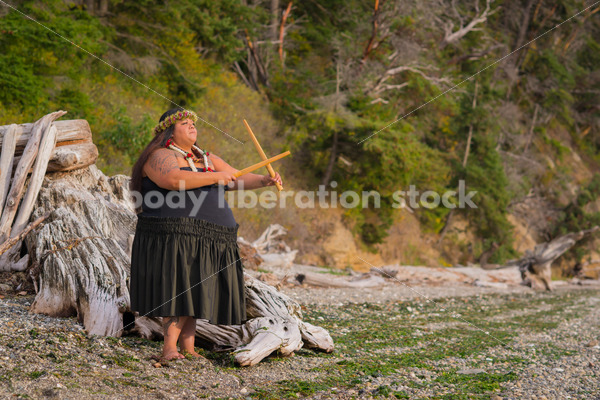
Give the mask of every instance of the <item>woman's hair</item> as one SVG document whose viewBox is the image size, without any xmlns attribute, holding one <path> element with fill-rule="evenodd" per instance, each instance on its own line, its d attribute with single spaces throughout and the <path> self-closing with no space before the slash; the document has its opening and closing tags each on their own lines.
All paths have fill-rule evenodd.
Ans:
<svg viewBox="0 0 600 400">
<path fill-rule="evenodd" d="M 171 138 L 175 129 L 175 123 L 165 130 L 155 136 L 142 152 L 132 169 L 130 185 L 130 190 L 141 194 L 142 180 L 143 168 L 146 163 L 153 152 L 160 148 L 164 148 L 168 139 Z M 176 113 L 184 110 L 178 107 L 179 108 L 174 108 L 167 111 L 159 118 L 159 123 L 169 116 Z"/>
</svg>

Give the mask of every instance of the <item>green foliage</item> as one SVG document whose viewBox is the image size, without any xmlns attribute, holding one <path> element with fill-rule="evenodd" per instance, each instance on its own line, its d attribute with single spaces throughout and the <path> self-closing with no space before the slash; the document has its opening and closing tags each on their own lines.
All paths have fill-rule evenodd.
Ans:
<svg viewBox="0 0 600 400">
<path fill-rule="evenodd" d="M 554 238 L 573 232 L 589 229 L 595 226 L 600 226 L 600 212 L 586 211 L 587 207 L 592 206 L 600 196 L 600 174 L 595 174 L 587 186 L 580 190 L 575 200 L 561 211 L 557 220 L 551 233 L 551 237 Z M 588 252 L 586 245 L 592 239 L 588 237 L 580 241 L 565 256 L 575 258 L 579 263 Z"/>
<path fill-rule="evenodd" d="M 151 138 L 151 130 L 162 113 L 174 105 L 164 100 L 169 99 L 182 106 L 200 107 L 200 116 L 216 112 L 210 102 L 221 103 L 222 92 L 229 91 L 238 95 L 240 99 L 257 99 L 245 90 L 239 94 L 239 84 L 231 73 L 225 72 L 214 62 L 201 58 L 195 47 L 208 45 L 215 59 L 229 61 L 242 45 L 237 33 L 246 27 L 251 28 L 255 16 L 262 13 L 233 1 L 215 2 L 191 0 L 174 3 L 117 1 L 110 3 L 110 13 L 102 19 L 93 16 L 80 7 L 58 0 L 46 2 L 30 1 L 21 2 L 19 9 L 62 36 L 62 38 L 11 10 L 0 19 L 0 80 L 4 89 L 0 92 L 0 123 L 29 122 L 32 115 L 41 115 L 55 109 L 66 109 L 68 118 L 86 118 L 90 124 L 100 155 L 98 164 L 107 174 L 128 173 L 136 157 Z M 92 57 L 87 52 L 95 55 L 138 81 L 132 80 Z M 233 97 L 224 102 L 235 106 Z"/>
<path fill-rule="evenodd" d="M 513 45 L 520 28 L 508 22 L 513 11 L 508 3 L 460 41 L 440 47 L 441 27 L 430 18 L 457 23 L 455 14 L 448 8 L 424 11 L 427 6 L 407 8 L 394 1 L 381 3 L 379 28 L 369 54 L 364 50 L 373 32 L 373 3 L 355 0 L 296 1 L 288 19 L 284 41 L 285 67 L 280 64 L 270 29 L 271 17 L 270 2 L 246 4 L 235 0 L 185 0 L 169 2 L 111 0 L 109 14 L 99 17 L 89 14 L 79 2 L 28 0 L 20 2 L 18 8 L 69 41 L 65 40 L 14 11 L 6 11 L 0 19 L 0 123 L 26 122 L 53 109 L 67 109 L 69 118 L 87 118 L 100 151 L 99 166 L 107 173 L 126 173 L 151 136 L 151 130 L 160 114 L 175 104 L 197 109 L 201 118 L 219 129 L 199 121 L 202 145 L 232 157 L 238 166 L 255 162 L 243 146 L 236 147 L 222 131 L 239 139 L 247 136 L 238 122 L 251 115 L 251 125 L 277 148 L 290 147 L 301 186 L 318 185 L 327 176 L 338 182 L 337 193 L 350 190 L 360 193 L 375 190 L 381 194 L 381 208 L 362 204 L 345 212 L 346 220 L 368 246 L 383 242 L 397 212 L 394 193 L 414 185 L 419 192 L 456 190 L 459 180 L 466 181 L 466 190 L 476 190 L 477 209 L 460 210 L 480 239 L 473 247 L 484 252 L 493 242 L 500 246 L 490 261 L 501 261 L 513 255 L 512 232 L 505 213 L 512 196 L 500 151 L 521 151 L 505 137 L 521 134 L 499 126 L 498 113 L 507 102 L 519 110 L 520 115 L 531 115 L 534 103 L 540 106 L 539 113 L 557 129 L 568 129 L 576 146 L 591 158 L 600 160 L 598 125 L 600 96 L 598 27 L 591 19 L 578 26 L 565 24 L 514 57 L 519 77 L 508 79 L 502 71 L 490 67 L 490 61 L 505 55 L 491 44 Z M 247 39 L 253 41 L 269 76 L 269 84 L 256 93 L 244 87 L 231 70 L 234 61 L 249 73 Z M 579 2 L 564 0 L 551 9 L 543 3 L 529 26 L 528 36 L 549 29 L 581 8 Z M 572 208 L 564 210 L 564 229 L 585 226 L 596 217 L 582 214 L 581 208 L 590 203 L 591 189 L 584 189 Z M 437 234 L 446 224 L 449 208 L 415 209 L 424 229 Z M 568 148 L 556 138 L 545 135 L 546 126 L 536 126 L 534 137 L 547 143 L 560 162 L 568 155 Z M 566 178 L 557 172 L 541 184 L 525 174 L 521 188 L 547 183 Z M 465 19 L 474 14 L 473 3 L 460 1 L 454 4 Z M 89 55 L 88 51 L 138 81 L 132 80 Z M 470 131 L 472 135 L 468 163 L 462 166 Z M 247 211 L 243 217 L 258 222 L 258 212 Z M 400 66 L 412 67 L 388 76 L 385 72 Z M 472 106 L 476 78 L 478 87 L 477 106 Z M 461 86 L 445 93 L 448 88 L 461 81 Z"/>
<path fill-rule="evenodd" d="M 464 210 L 471 224 L 476 227 L 478 234 L 484 238 L 483 250 L 487 250 L 495 241 L 500 247 L 491 258 L 491 262 L 501 262 L 515 255 L 513 248 L 512 227 L 506 216 L 506 210 L 511 198 L 507 190 L 508 183 L 499 154 L 491 148 L 493 144 L 489 137 L 481 136 L 474 141 L 479 141 L 473 150 L 473 156 L 474 160 L 469 163 L 466 170 L 467 191 L 473 190 L 477 192 L 474 201 L 478 208 Z"/>
<path fill-rule="evenodd" d="M 551 138 L 548 135 L 544 134 L 543 136 L 544 142 L 548 143 L 555 151 L 558 159 L 562 161 L 564 157 L 570 150 L 570 149 L 562 144 L 559 140 Z"/>
<path fill-rule="evenodd" d="M 152 130 L 156 123 L 153 117 L 146 113 L 143 114 L 139 120 L 134 121 L 131 117 L 127 115 L 125 108 L 123 106 L 113 114 L 114 125 L 106 129 L 103 133 L 103 137 L 114 147 L 124 150 L 129 158 L 132 165 L 139 154 L 139 150 L 145 147 L 151 140 L 153 136 Z"/>
<path fill-rule="evenodd" d="M 582 46 L 576 57 L 577 63 L 586 69 L 591 70 L 595 70 L 600 63 L 600 44 L 591 37 L 587 37 L 584 46 Z"/>
<path fill-rule="evenodd" d="M 190 19 L 190 27 L 195 35 L 195 39 L 205 52 L 214 54 L 218 60 L 229 63 L 240 58 L 240 51 L 244 45 L 238 33 L 245 28 L 251 32 L 258 29 L 260 23 L 265 21 L 267 14 L 260 8 L 245 7 L 237 0 L 214 1 L 206 0 L 196 0 L 191 2 L 190 6 L 187 10 L 186 17 Z"/>
<path fill-rule="evenodd" d="M 88 60 L 88 56 L 43 27 L 26 19 L 19 13 L 10 12 L 0 20 L 0 78 L 4 88 L 0 93 L 0 103 L 7 107 L 12 107 L 24 110 L 29 109 L 38 114 L 48 107 L 47 92 L 52 93 L 53 80 L 60 76 L 67 80 L 77 80 L 78 72 Z M 43 7 L 36 2 L 25 2 L 22 7 L 26 13 L 60 35 L 68 37 L 76 43 L 95 53 L 101 53 L 104 47 L 99 41 L 105 30 L 97 20 L 77 11 L 71 16 L 55 16 L 54 12 L 64 7 L 59 0 L 47 2 Z"/>
</svg>

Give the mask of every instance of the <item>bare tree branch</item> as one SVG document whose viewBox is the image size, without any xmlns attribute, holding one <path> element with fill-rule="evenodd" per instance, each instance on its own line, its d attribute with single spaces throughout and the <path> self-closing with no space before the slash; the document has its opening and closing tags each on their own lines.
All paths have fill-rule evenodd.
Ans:
<svg viewBox="0 0 600 400">
<path fill-rule="evenodd" d="M 460 25 L 458 30 L 454 31 L 454 24 L 450 21 L 447 22 L 444 27 L 445 33 L 444 39 L 442 41 L 442 46 L 457 42 L 470 32 L 480 30 L 476 26 L 487 21 L 487 18 L 499 10 L 500 6 L 492 10 L 491 5 L 492 0 L 486 0 L 486 6 L 483 12 L 479 13 L 478 0 L 475 0 L 475 5 L 476 15 L 465 27 L 462 18 L 459 18 Z M 460 15 L 456 9 L 454 2 L 452 4 L 453 9 L 456 14 Z"/>
<path fill-rule="evenodd" d="M 279 33 L 279 53 L 280 61 L 283 68 L 284 66 L 283 47 L 283 43 L 285 31 L 285 23 L 291 11 L 292 7 L 292 2 L 290 1 L 284 13 L 283 12 Z"/>
<path fill-rule="evenodd" d="M 394 85 L 385 84 L 385 82 L 394 76 L 403 72 L 412 72 L 420 75 L 425 79 L 435 84 L 450 84 L 452 83 L 450 79 L 445 77 L 439 78 L 427 75 L 422 70 L 433 69 L 426 66 L 412 65 L 414 66 L 401 66 L 389 69 L 380 77 L 372 87 L 365 92 L 371 95 L 376 95 L 384 91 L 403 88 L 408 85 L 408 82 Z"/>
<path fill-rule="evenodd" d="M 240 66 L 238 62 L 237 61 L 233 64 L 235 70 L 247 86 L 252 89 L 258 91 L 258 88 L 250 82 L 244 73 Z"/>
<path fill-rule="evenodd" d="M 373 26 L 371 36 L 363 53 L 362 61 L 365 61 L 373 49 L 373 46 L 378 33 L 379 24 L 380 4 L 379 0 L 375 0 L 375 3 L 372 18 L 372 24 Z"/>
</svg>

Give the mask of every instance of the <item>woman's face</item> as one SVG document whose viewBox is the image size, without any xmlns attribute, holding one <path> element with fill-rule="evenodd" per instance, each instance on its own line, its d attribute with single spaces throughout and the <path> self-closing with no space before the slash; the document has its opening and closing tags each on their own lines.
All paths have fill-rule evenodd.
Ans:
<svg viewBox="0 0 600 400">
<path fill-rule="evenodd" d="M 197 137 L 197 131 L 193 120 L 188 118 L 177 122 L 176 121 L 173 136 L 173 140 L 175 144 L 188 150 L 196 141 Z"/>
</svg>

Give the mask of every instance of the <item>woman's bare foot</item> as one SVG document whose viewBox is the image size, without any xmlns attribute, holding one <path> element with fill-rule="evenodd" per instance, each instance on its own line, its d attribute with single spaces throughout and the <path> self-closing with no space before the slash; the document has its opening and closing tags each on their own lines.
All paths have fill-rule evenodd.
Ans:
<svg viewBox="0 0 600 400">
<path fill-rule="evenodd" d="M 165 353 L 162 354 L 159 361 L 170 361 L 180 359 L 184 359 L 185 357 L 184 355 L 176 351 L 175 352 L 171 352 Z"/>
<path fill-rule="evenodd" d="M 194 350 L 188 350 L 182 349 L 181 352 L 184 356 L 184 357 L 201 358 L 205 358 L 200 354 L 198 353 Z"/>
</svg>

